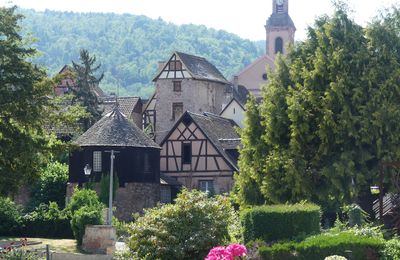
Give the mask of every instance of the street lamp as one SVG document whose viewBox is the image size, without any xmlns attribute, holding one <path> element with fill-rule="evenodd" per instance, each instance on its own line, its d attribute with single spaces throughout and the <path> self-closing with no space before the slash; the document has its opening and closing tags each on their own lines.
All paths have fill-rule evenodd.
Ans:
<svg viewBox="0 0 400 260">
<path fill-rule="evenodd" d="M 92 169 L 90 165 L 88 164 L 86 164 L 84 168 L 84 172 L 85 176 L 89 176 L 91 173 Z"/>
</svg>

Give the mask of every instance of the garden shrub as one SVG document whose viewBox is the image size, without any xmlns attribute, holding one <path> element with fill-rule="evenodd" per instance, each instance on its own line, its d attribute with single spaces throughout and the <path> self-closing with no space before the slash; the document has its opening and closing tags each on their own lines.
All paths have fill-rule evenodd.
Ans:
<svg viewBox="0 0 400 260">
<path fill-rule="evenodd" d="M 262 259 L 275 260 L 279 260 L 283 259 L 287 260 L 296 259 L 294 255 L 293 255 L 295 243 L 293 242 L 284 242 L 286 243 L 281 243 L 273 244 L 275 245 L 269 247 L 265 246 L 259 249 L 259 253 L 262 257 Z"/>
<path fill-rule="evenodd" d="M 110 178 L 110 174 L 102 174 L 100 181 L 100 191 L 99 198 L 102 203 L 106 205 L 108 205 L 109 201 L 109 192 Z M 113 197 L 115 200 L 116 196 L 116 192 L 119 186 L 119 181 L 117 173 L 115 173 L 113 177 Z"/>
<path fill-rule="evenodd" d="M 71 212 L 71 216 L 73 216 L 75 212 L 84 206 L 93 206 L 99 208 L 103 208 L 102 204 L 99 200 L 99 198 L 96 192 L 96 191 L 89 189 L 76 189 L 73 194 L 71 198 L 70 202 L 67 207 L 67 211 Z"/>
<path fill-rule="evenodd" d="M 40 178 L 33 184 L 31 191 L 31 196 L 30 207 L 34 208 L 42 204 L 48 204 L 50 201 L 55 202 L 62 208 L 66 207 L 65 206 L 65 201 L 66 191 L 68 176 L 68 166 L 69 165 L 57 162 L 52 162 L 47 165 L 40 174 Z"/>
<path fill-rule="evenodd" d="M 210 249 L 218 245 L 223 245 L 229 242 L 233 236 L 229 232 L 231 225 L 239 225 L 237 218 L 228 198 L 220 196 L 209 198 L 206 193 L 195 191 L 190 192 L 184 189 L 178 196 L 175 204 L 160 205 L 155 208 L 145 210 L 145 214 L 137 219 L 130 227 L 130 235 L 128 245 L 132 252 L 136 254 L 139 259 L 204 259 Z"/>
<path fill-rule="evenodd" d="M 71 227 L 73 231 L 74 236 L 77 241 L 78 246 L 82 245 L 82 241 L 85 231 L 86 224 L 87 225 L 99 225 L 103 224 L 102 211 L 102 207 L 95 206 L 91 205 L 87 205 L 82 207 L 75 211 L 72 217 L 71 223 Z"/>
<path fill-rule="evenodd" d="M 246 243 L 253 240 L 260 239 L 266 242 L 280 240 L 289 240 L 297 236 L 319 233 L 320 231 L 320 207 L 314 204 L 302 203 L 303 204 L 285 205 L 259 206 L 243 210 L 241 214 L 241 221 L 243 228 L 243 236 Z"/>
<path fill-rule="evenodd" d="M 78 245 L 81 245 L 86 225 L 98 225 L 103 224 L 103 217 L 102 217 L 104 206 L 99 200 L 96 191 L 87 189 L 79 189 L 75 190 L 67 207 L 66 210 L 71 217 L 71 228 Z"/>
<path fill-rule="evenodd" d="M 49 205 L 42 204 L 35 208 L 36 209 L 23 217 L 25 229 L 24 235 L 28 237 L 58 238 L 73 238 L 72 229 L 71 230 L 70 220 L 67 215 L 63 211 L 59 209 L 58 205 L 54 202 L 50 202 Z"/>
<path fill-rule="evenodd" d="M 342 256 L 334 255 L 333 256 L 329 256 L 324 259 L 325 260 L 347 260 L 347 258 Z"/>
<path fill-rule="evenodd" d="M 286 253 L 296 257 L 293 259 L 310 260 L 319 260 L 332 255 L 347 255 L 346 251 L 350 250 L 352 259 L 358 260 L 371 259 L 377 259 L 380 250 L 383 249 L 384 243 L 383 239 L 363 236 L 358 236 L 350 232 L 343 232 L 336 234 L 324 234 L 313 236 L 299 243 L 294 243 L 289 246 L 282 244 L 275 244 L 270 247 L 259 247 L 259 253 L 262 259 L 273 259 L 275 258 L 270 258 L 271 252 L 277 251 L 282 254 Z"/>
<path fill-rule="evenodd" d="M 8 198 L 0 197 L 0 236 L 5 236 L 18 234 L 21 230 L 22 229 L 21 208 L 15 204 L 12 200 Z"/>
<path fill-rule="evenodd" d="M 400 260 L 400 238 L 396 237 L 392 239 L 387 241 L 386 241 L 384 249 L 382 251 L 382 259 L 385 260 Z"/>
</svg>

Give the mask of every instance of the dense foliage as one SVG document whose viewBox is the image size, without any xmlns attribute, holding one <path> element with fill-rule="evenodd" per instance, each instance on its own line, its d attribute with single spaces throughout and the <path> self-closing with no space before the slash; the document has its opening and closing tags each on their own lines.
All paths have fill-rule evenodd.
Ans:
<svg viewBox="0 0 400 260">
<path fill-rule="evenodd" d="M 26 47 L 26 40 L 19 35 L 20 28 L 18 23 L 22 16 L 15 14 L 15 8 L 8 8 L 0 7 L 0 121 L 0 194 L 5 195 L 11 192 L 15 192 L 19 186 L 37 176 L 38 170 L 41 166 L 45 156 L 46 152 L 47 143 L 42 124 L 44 116 L 42 112 L 48 102 L 47 95 L 51 90 L 50 80 L 47 80 L 45 71 L 32 64 L 29 60 L 36 54 L 35 50 L 30 48 Z"/>
<path fill-rule="evenodd" d="M 204 259 L 210 249 L 218 245 L 223 245 L 235 238 L 230 234 L 231 227 L 239 224 L 228 198 L 219 196 L 208 198 L 207 194 L 197 191 L 191 191 L 184 190 L 178 196 L 175 204 L 169 204 L 146 210 L 144 215 L 140 217 L 131 225 L 130 234 L 128 245 L 132 252 L 136 254 L 138 259 Z"/>
<path fill-rule="evenodd" d="M 241 221 L 243 228 L 243 236 L 245 242 L 260 239 L 266 242 L 292 239 L 296 236 L 314 234 L 320 232 L 320 207 L 313 204 L 307 204 L 284 205 L 262 206 L 255 207 L 241 211 Z"/>
<path fill-rule="evenodd" d="M 22 224 L 21 214 L 21 210 L 13 201 L 8 198 L 0 197 L 0 236 L 6 236 L 13 235 L 19 231 Z"/>
<path fill-rule="evenodd" d="M 364 259 L 377 259 L 382 248 L 384 248 L 384 243 L 383 239 L 357 235 L 350 232 L 343 232 L 338 234 L 323 234 L 310 237 L 299 243 L 294 242 L 290 242 L 279 244 L 275 244 L 270 247 L 265 246 L 259 248 L 259 252 L 262 259 L 290 259 L 319 260 L 332 255 L 336 255 L 349 256 L 351 253 L 351 259 L 363 260 Z"/>
<path fill-rule="evenodd" d="M 172 52 L 176 50 L 206 57 L 211 62 L 219 68 L 225 76 L 229 77 L 254 60 L 263 53 L 263 46 L 258 47 L 252 42 L 244 40 L 233 34 L 196 25 L 184 25 L 178 26 L 159 19 L 155 20 L 146 17 L 126 14 L 120 15 L 115 14 L 56 12 L 52 11 L 38 12 L 31 10 L 20 10 L 26 17 L 23 26 L 39 40 L 32 45 L 43 54 L 34 61 L 49 68 L 51 74 L 55 74 L 65 65 L 78 58 L 80 49 L 87 49 L 97 56 L 98 60 L 102 63 L 105 76 L 101 86 L 106 92 L 116 92 L 116 86 L 122 86 L 119 90 L 121 95 L 129 94 L 133 95 L 150 96 L 153 91 L 151 80 L 156 74 L 158 61 L 168 59 Z"/>
<path fill-rule="evenodd" d="M 96 191 L 89 189 L 75 189 L 75 190 L 66 209 L 73 215 L 76 211 L 85 206 L 102 207 L 102 205 L 96 192 Z"/>
<path fill-rule="evenodd" d="M 40 173 L 40 178 L 32 185 L 31 192 L 31 201 L 30 203 L 33 208 L 43 203 L 45 204 L 49 204 L 49 202 L 56 202 L 62 209 L 65 205 L 65 199 L 66 191 L 68 176 L 68 165 L 57 162 L 50 162 Z"/>
<path fill-rule="evenodd" d="M 70 219 L 67 214 L 58 207 L 57 203 L 53 202 L 48 203 L 50 204 L 42 204 L 35 208 L 35 210 L 23 216 L 23 220 L 24 228 L 22 232 L 22 235 L 29 237 L 58 238 L 72 238 L 73 236 L 70 221 Z"/>
<path fill-rule="evenodd" d="M 252 178 L 240 183 L 256 182 L 266 200 L 274 203 L 297 202 L 306 199 L 317 203 L 329 210 L 338 210 L 339 206 L 350 202 L 357 197 L 370 196 L 370 186 L 377 182 L 380 161 L 396 161 L 399 157 L 400 110 L 398 104 L 400 96 L 400 56 L 397 52 L 400 48 L 400 15 L 397 9 L 372 23 L 365 30 L 349 18 L 344 6 L 338 6 L 332 17 L 325 16 L 317 19 L 314 26 L 308 29 L 308 36 L 306 40 L 297 44 L 285 60 L 278 59 L 275 73 L 270 77 L 270 83 L 262 89 L 264 100 L 259 108 L 261 120 L 262 131 L 243 131 L 241 140 L 251 139 L 261 141 L 259 153 L 253 153 L 252 162 L 242 155 L 240 164 L 245 171 L 244 175 Z M 252 171 L 254 161 L 262 167 Z M 241 185 L 238 190 L 247 188 Z"/>
</svg>

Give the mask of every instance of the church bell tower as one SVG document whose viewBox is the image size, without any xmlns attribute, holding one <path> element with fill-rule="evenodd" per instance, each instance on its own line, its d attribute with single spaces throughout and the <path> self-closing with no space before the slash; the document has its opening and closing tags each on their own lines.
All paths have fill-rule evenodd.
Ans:
<svg viewBox="0 0 400 260">
<path fill-rule="evenodd" d="M 294 38 L 296 29 L 294 24 L 292 20 L 289 15 L 289 0 L 272 0 L 273 7 L 273 11 L 271 15 L 268 19 L 265 26 L 266 32 L 266 53 L 270 58 L 275 59 L 276 54 L 279 52 L 286 55 L 288 43 L 294 43 Z"/>
</svg>

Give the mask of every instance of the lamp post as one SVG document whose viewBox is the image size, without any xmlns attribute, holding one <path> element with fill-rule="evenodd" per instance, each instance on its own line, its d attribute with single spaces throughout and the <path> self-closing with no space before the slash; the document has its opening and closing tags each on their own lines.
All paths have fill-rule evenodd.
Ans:
<svg viewBox="0 0 400 260">
<path fill-rule="evenodd" d="M 120 152 L 112 150 L 110 151 L 106 151 L 104 152 L 109 152 L 111 153 L 110 157 L 111 163 L 110 170 L 110 174 L 109 193 L 109 203 L 108 210 L 107 225 L 112 225 L 112 210 L 113 192 L 113 178 L 114 164 L 115 154 Z"/>
<path fill-rule="evenodd" d="M 91 173 L 92 169 L 90 165 L 88 164 L 86 164 L 84 168 L 84 172 L 85 176 L 89 176 Z"/>
</svg>

